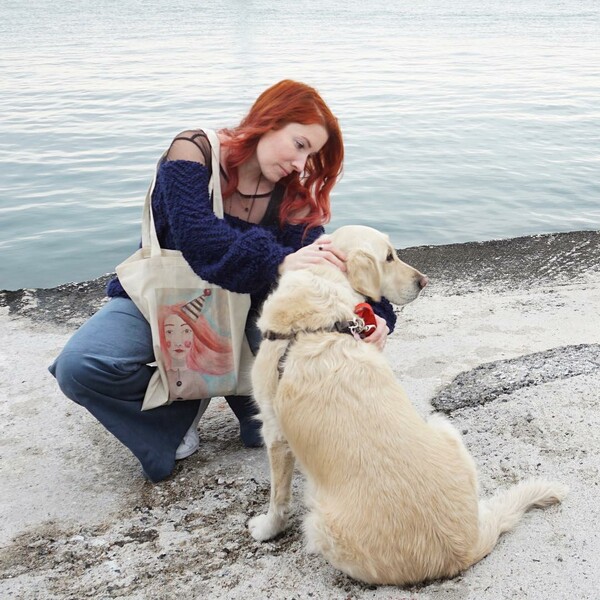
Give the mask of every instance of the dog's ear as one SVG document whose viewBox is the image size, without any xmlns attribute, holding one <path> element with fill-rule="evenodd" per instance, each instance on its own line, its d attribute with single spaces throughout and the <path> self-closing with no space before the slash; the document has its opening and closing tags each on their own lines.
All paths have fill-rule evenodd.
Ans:
<svg viewBox="0 0 600 600">
<path fill-rule="evenodd" d="M 348 279 L 352 287 L 358 292 L 376 301 L 381 300 L 381 279 L 382 275 L 380 266 L 373 253 L 362 249 L 357 249 L 349 252 L 347 256 L 346 266 Z"/>
</svg>

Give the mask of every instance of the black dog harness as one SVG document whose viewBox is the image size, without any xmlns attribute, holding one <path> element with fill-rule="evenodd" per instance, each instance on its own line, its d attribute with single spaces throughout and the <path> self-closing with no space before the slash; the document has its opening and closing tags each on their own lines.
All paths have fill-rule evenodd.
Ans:
<svg viewBox="0 0 600 600">
<path fill-rule="evenodd" d="M 293 343 L 299 334 L 305 333 L 306 334 L 324 332 L 329 333 L 334 332 L 348 334 L 358 339 L 363 333 L 371 331 L 371 325 L 367 325 L 363 319 L 358 316 L 352 320 L 338 321 L 330 327 L 316 329 L 312 330 L 306 329 L 295 331 L 285 334 L 274 332 L 269 330 L 263 333 L 263 339 L 268 340 L 289 340 L 284 352 L 278 362 L 277 368 L 280 380 L 284 371 L 286 358 Z"/>
</svg>

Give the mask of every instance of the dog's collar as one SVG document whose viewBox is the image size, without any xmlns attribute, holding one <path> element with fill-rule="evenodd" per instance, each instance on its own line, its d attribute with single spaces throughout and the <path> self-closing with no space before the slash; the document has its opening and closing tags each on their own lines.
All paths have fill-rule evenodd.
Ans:
<svg viewBox="0 0 600 600">
<path fill-rule="evenodd" d="M 263 339 L 272 340 L 295 340 L 298 334 L 303 333 L 334 332 L 351 334 L 354 337 L 358 337 L 362 338 L 367 337 L 373 333 L 377 326 L 377 321 L 372 306 L 366 302 L 361 302 L 355 306 L 354 312 L 357 316 L 351 320 L 336 321 L 332 326 L 310 330 L 305 329 L 293 331 L 286 333 L 279 333 L 268 330 L 262 335 Z"/>
<path fill-rule="evenodd" d="M 268 330 L 263 333 L 263 339 L 274 341 L 277 340 L 287 340 L 288 342 L 285 349 L 278 362 L 277 367 L 279 379 L 283 376 L 285 361 L 293 342 L 296 341 L 298 335 L 304 333 L 306 334 L 324 332 L 334 332 L 348 334 L 357 339 L 370 335 L 376 329 L 376 322 L 371 306 L 365 303 L 361 303 L 354 309 L 358 314 L 361 309 L 360 315 L 351 320 L 336 321 L 332 326 L 310 330 L 298 330 L 287 333 L 280 333 Z M 364 307 L 368 307 L 366 314 Z"/>
<path fill-rule="evenodd" d="M 338 321 L 331 326 L 315 329 L 305 329 L 292 331 L 288 333 L 280 333 L 269 330 L 263 333 L 263 339 L 272 340 L 295 340 L 299 334 L 306 333 L 306 334 L 324 332 L 330 332 L 345 333 L 354 336 L 355 334 L 359 336 L 370 328 L 361 317 L 357 317 L 351 320 Z"/>
<path fill-rule="evenodd" d="M 284 351 L 278 362 L 277 368 L 280 380 L 284 370 L 284 364 L 291 346 L 299 334 L 304 333 L 306 334 L 324 332 L 333 332 L 349 334 L 357 340 L 368 336 L 375 331 L 377 324 L 374 312 L 370 304 L 364 302 L 356 305 L 354 311 L 357 316 L 351 320 L 336 321 L 332 326 L 309 330 L 305 329 L 301 330 L 292 331 L 288 333 L 280 333 L 269 330 L 265 331 L 262 336 L 264 339 L 273 341 L 278 340 L 287 340 L 288 342 Z"/>
</svg>

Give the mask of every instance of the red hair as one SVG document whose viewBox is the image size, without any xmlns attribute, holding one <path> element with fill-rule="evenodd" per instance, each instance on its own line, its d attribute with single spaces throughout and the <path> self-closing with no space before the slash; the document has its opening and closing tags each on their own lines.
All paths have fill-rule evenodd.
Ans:
<svg viewBox="0 0 600 600">
<path fill-rule="evenodd" d="M 261 137 L 270 130 L 277 130 L 292 122 L 306 125 L 321 124 L 329 135 L 327 141 L 320 151 L 308 157 L 303 175 L 295 171 L 280 181 L 286 187 L 279 213 L 279 223 L 304 223 L 314 227 L 328 222 L 330 218 L 330 192 L 341 174 L 344 155 L 342 134 L 337 120 L 316 90 L 308 85 L 290 80 L 283 80 L 269 88 L 260 95 L 246 116 L 236 128 L 224 131 L 231 137 L 222 144 L 229 149 L 225 164 L 230 178 L 223 194 L 226 198 L 234 192 L 238 184 L 238 167 L 251 158 Z M 300 217 L 289 218 L 296 213 L 305 213 L 308 207 L 308 213 Z"/>
</svg>

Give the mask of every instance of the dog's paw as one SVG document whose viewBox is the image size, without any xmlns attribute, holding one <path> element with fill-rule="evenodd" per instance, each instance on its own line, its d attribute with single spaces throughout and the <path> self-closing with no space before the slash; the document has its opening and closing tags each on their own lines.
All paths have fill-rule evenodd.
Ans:
<svg viewBox="0 0 600 600">
<path fill-rule="evenodd" d="M 284 529 L 285 523 L 278 519 L 271 516 L 267 513 L 252 518 L 248 523 L 248 528 L 253 538 L 258 541 L 265 541 L 273 538 Z"/>
</svg>

